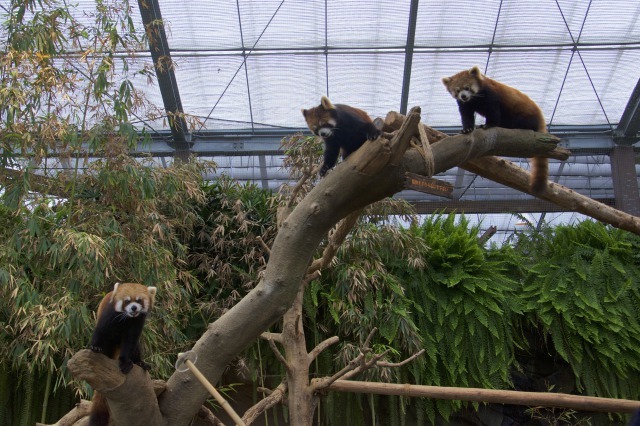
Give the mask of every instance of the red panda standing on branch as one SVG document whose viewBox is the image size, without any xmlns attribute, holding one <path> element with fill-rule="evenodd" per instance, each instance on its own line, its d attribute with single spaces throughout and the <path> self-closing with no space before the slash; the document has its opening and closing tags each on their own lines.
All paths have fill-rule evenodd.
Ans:
<svg viewBox="0 0 640 426">
<path fill-rule="evenodd" d="M 99 305 L 97 313 L 97 321 L 89 347 L 92 351 L 104 354 L 110 358 L 119 360 L 119 367 L 122 373 L 126 374 L 130 372 L 134 363 L 147 370 L 151 367 L 142 360 L 139 341 L 147 314 L 151 309 L 155 299 L 156 287 L 148 287 L 141 284 L 129 283 L 116 283 L 113 290 L 104 297 Z M 99 392 L 94 390 L 89 422 L 89 426 L 107 426 L 109 422 L 109 413 L 106 398 Z"/>
<path fill-rule="evenodd" d="M 500 127 L 514 129 L 526 129 L 547 133 L 544 116 L 539 106 L 525 94 L 514 88 L 494 80 L 482 74 L 479 67 L 475 66 L 469 70 L 462 71 L 450 77 L 443 77 L 441 81 L 452 96 L 457 102 L 462 122 L 462 133 L 469 133 L 474 130 L 475 124 L 474 114 L 478 113 L 486 118 L 485 128 L 494 127 Z M 531 166 L 531 178 L 530 187 L 532 193 L 538 195 L 545 190 L 548 180 L 548 158 L 534 157 L 530 160 Z"/>
<path fill-rule="evenodd" d="M 341 151 L 343 160 L 358 149 L 368 140 L 374 140 L 380 136 L 381 132 L 375 125 L 367 113 L 363 110 L 346 105 L 340 104 L 333 105 L 327 97 L 323 96 L 319 106 L 302 110 L 303 115 L 310 130 L 317 136 L 323 139 L 325 146 L 323 162 L 319 175 L 324 176 L 326 172 L 335 166 Z"/>
</svg>

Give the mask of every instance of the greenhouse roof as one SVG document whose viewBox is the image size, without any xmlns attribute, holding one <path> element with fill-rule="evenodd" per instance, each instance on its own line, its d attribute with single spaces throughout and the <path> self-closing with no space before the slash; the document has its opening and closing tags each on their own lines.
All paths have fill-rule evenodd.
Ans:
<svg viewBox="0 0 640 426">
<path fill-rule="evenodd" d="M 477 1 L 379 1 L 364 3 L 357 1 L 290 1 L 280 0 L 216 2 L 157 0 L 165 25 L 167 46 L 176 65 L 175 78 L 184 112 L 202 117 L 206 129 L 301 128 L 305 125 L 299 108 L 317 105 L 322 95 L 328 95 L 333 101 L 358 106 L 376 117 L 417 105 L 422 106 L 423 122 L 435 127 L 459 126 L 459 118 L 455 104 L 440 82 L 440 78 L 477 64 L 487 75 L 523 90 L 540 105 L 551 127 L 566 125 L 603 125 L 612 131 L 618 125 L 640 76 L 640 3 L 632 0 L 614 2 L 553 0 L 487 1 L 480 8 Z M 162 101 L 157 85 L 147 88 L 151 99 L 161 105 Z M 94 7 L 94 2 L 84 0 L 79 7 Z"/>
</svg>

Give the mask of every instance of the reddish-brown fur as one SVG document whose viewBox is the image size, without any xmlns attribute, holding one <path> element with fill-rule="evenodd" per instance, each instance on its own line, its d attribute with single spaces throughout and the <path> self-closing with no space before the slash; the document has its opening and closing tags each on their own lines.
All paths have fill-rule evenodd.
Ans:
<svg viewBox="0 0 640 426">
<path fill-rule="evenodd" d="M 462 121 L 463 133 L 472 132 L 475 126 L 474 114 L 478 113 L 486 118 L 485 127 L 500 127 L 516 129 L 527 129 L 545 133 L 547 132 L 544 116 L 539 106 L 525 94 L 514 88 L 483 75 L 477 66 L 468 70 L 464 70 L 450 77 L 445 77 L 441 80 L 449 92 L 457 101 Z M 530 185 L 532 193 L 539 194 L 546 188 L 548 180 L 548 159 L 539 157 L 535 157 L 530 160 L 531 166 L 531 181 Z"/>
</svg>

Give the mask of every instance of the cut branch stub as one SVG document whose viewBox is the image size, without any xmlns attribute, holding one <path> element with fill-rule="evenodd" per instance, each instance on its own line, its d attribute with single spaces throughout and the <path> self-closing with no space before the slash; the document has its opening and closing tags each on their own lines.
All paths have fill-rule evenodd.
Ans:
<svg viewBox="0 0 640 426">
<path fill-rule="evenodd" d="M 135 364 L 133 368 L 128 374 L 122 374 L 118 367 L 118 361 L 85 349 L 78 352 L 69 360 L 68 365 L 69 370 L 73 377 L 80 380 L 86 380 L 93 388 L 98 390 L 107 398 L 111 420 L 115 426 L 145 426 L 150 424 L 157 425 L 163 424 L 152 382 L 147 372 Z"/>
</svg>

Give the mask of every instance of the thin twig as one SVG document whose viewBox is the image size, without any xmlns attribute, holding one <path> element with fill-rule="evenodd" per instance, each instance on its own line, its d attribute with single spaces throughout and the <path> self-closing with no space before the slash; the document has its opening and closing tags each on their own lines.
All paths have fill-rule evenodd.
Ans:
<svg viewBox="0 0 640 426">
<path fill-rule="evenodd" d="M 326 268 L 330 264 L 338 250 L 351 230 L 356 224 L 358 219 L 364 209 L 360 209 L 351 213 L 339 222 L 329 236 L 329 242 L 323 253 L 322 257 L 314 260 L 307 270 L 307 273 L 311 273 Z"/>
<path fill-rule="evenodd" d="M 261 236 L 257 236 L 256 239 L 258 242 L 260 244 L 267 254 L 270 254 L 271 252 L 270 248 L 268 247 L 264 241 Z"/>
<path fill-rule="evenodd" d="M 287 203 L 287 207 L 293 207 L 296 198 L 298 193 L 301 189 L 306 181 L 312 176 L 314 176 L 318 173 L 320 166 L 316 166 L 310 173 L 305 173 L 296 184 L 292 190 L 291 194 Z"/>
<path fill-rule="evenodd" d="M 313 349 L 308 355 L 308 365 L 310 365 L 317 357 L 320 353 L 330 346 L 339 342 L 339 339 L 336 335 L 325 340 L 320 343 L 315 347 Z"/>
<path fill-rule="evenodd" d="M 281 343 L 283 338 L 281 333 L 280 333 L 263 332 L 260 336 L 261 339 L 266 340 L 272 340 L 276 342 Z"/>
<path fill-rule="evenodd" d="M 305 285 L 318 278 L 322 275 L 321 274 L 320 270 L 317 270 L 305 276 L 304 281 L 304 285 Z"/>
<path fill-rule="evenodd" d="M 381 361 L 377 363 L 377 366 L 384 367 L 393 368 L 400 367 L 412 361 L 425 352 L 425 349 L 421 349 L 421 350 L 408 358 L 400 362 L 396 363 L 392 363 Z"/>
<path fill-rule="evenodd" d="M 287 371 L 288 371 L 292 370 L 290 366 L 284 357 L 275 344 L 274 340 L 270 339 L 267 339 L 267 341 L 277 359 L 281 362 Z"/>
</svg>

